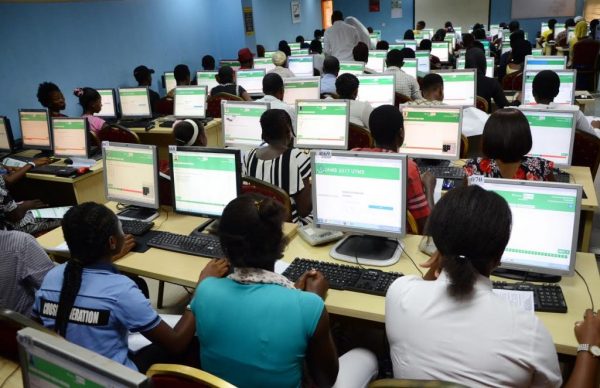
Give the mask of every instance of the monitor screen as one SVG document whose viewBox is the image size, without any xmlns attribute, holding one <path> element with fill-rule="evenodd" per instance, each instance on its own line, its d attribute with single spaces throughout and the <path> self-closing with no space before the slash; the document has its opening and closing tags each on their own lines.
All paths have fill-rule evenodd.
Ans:
<svg viewBox="0 0 600 388">
<path fill-rule="evenodd" d="M 495 66 L 494 59 L 493 57 L 487 57 L 486 60 L 486 77 L 494 78 L 494 67 Z M 458 58 L 456 64 L 456 69 L 465 69 L 466 61 L 465 56 Z"/>
<path fill-rule="evenodd" d="M 199 147 L 170 147 L 171 178 L 173 194 L 173 207 L 176 212 L 200 216 L 220 217 L 226 205 L 241 194 L 241 166 L 240 151 L 231 149 L 214 149 Z"/>
<path fill-rule="evenodd" d="M 231 67 L 234 71 L 237 71 L 241 66 L 240 62 L 236 59 L 222 59 L 224 60 L 220 60 L 219 65 L 220 67 L 227 66 Z"/>
<path fill-rule="evenodd" d="M 303 77 L 309 77 L 314 75 L 313 55 L 299 55 L 299 56 L 288 57 L 288 67 L 291 72 L 296 76 Z"/>
<path fill-rule="evenodd" d="M 60 118 L 56 117 L 52 119 L 52 135 L 54 147 L 54 154 L 58 157 L 88 157 L 88 123 L 87 118 Z"/>
<path fill-rule="evenodd" d="M 417 73 L 419 77 L 423 77 L 430 72 L 430 51 L 426 50 L 417 50 L 415 53 L 417 61 Z"/>
<path fill-rule="evenodd" d="M 404 59 L 404 63 L 402 67 L 402 71 L 416 79 L 417 77 L 417 72 L 418 68 L 417 63 L 417 59 L 407 58 L 408 59 Z"/>
<path fill-rule="evenodd" d="M 260 123 L 260 118 L 264 112 L 270 108 L 270 104 L 268 103 L 229 101 L 222 101 L 222 128 L 224 141 L 226 146 L 244 146 L 257 147 L 263 143 L 262 136 L 262 129 Z"/>
<path fill-rule="evenodd" d="M 399 150 L 400 153 L 415 157 L 454 160 L 458 159 L 460 155 L 462 111 L 462 107 L 431 106 L 427 107 L 423 106 L 402 106 L 402 113 L 404 120 L 404 130 L 405 134 L 403 143 Z"/>
<path fill-rule="evenodd" d="M 94 113 L 94 116 L 109 118 L 116 118 L 117 116 L 116 101 L 116 97 L 114 89 L 97 89 L 97 90 L 101 97 L 101 105 L 102 103 L 101 111 L 97 113 Z"/>
<path fill-rule="evenodd" d="M 320 98 L 320 77 L 307 77 L 303 78 L 295 77 L 283 78 L 284 86 L 284 97 L 282 101 L 294 107 L 297 100 L 314 100 Z"/>
<path fill-rule="evenodd" d="M 431 56 L 432 55 L 437 56 L 440 60 L 442 62 L 448 62 L 449 60 L 449 46 L 448 42 L 432 42 Z"/>
<path fill-rule="evenodd" d="M 564 23 L 556 23 L 554 27 L 554 40 L 555 40 L 557 35 L 564 31 L 566 27 Z M 541 34 L 543 34 L 548 30 L 549 30 L 548 24 L 547 22 L 543 22 L 542 24 L 541 22 Z"/>
<path fill-rule="evenodd" d="M 267 73 L 272 70 L 276 67 L 274 63 L 273 65 L 272 58 L 268 57 L 269 58 L 264 57 L 266 58 L 255 58 L 254 61 L 254 69 L 263 69 Z"/>
<path fill-rule="evenodd" d="M 12 151 L 13 147 L 13 137 L 9 119 L 3 116 L 0 116 L 0 151 Z"/>
<path fill-rule="evenodd" d="M 405 233 L 406 211 L 406 156 L 393 153 L 378 153 L 347 151 L 312 151 L 311 156 L 313 209 L 314 221 L 317 226 L 361 234 L 397 238 L 401 238 Z"/>
<path fill-rule="evenodd" d="M 208 94 L 210 95 L 211 90 L 215 87 L 219 85 L 219 84 L 215 77 L 218 73 L 218 71 L 199 71 L 196 73 L 197 85 L 200 86 L 206 86 Z"/>
<path fill-rule="evenodd" d="M 573 27 L 569 27 L 567 30 L 567 42 L 571 42 L 571 41 L 575 36 L 575 28 Z"/>
<path fill-rule="evenodd" d="M 52 150 L 52 144 L 50 126 L 48 110 L 44 109 L 20 109 L 19 114 L 20 124 L 23 144 L 23 148 L 45 150 Z"/>
<path fill-rule="evenodd" d="M 525 59 L 525 71 L 530 70 L 538 71 L 545 70 L 562 70 L 566 69 L 567 60 L 567 56 L 538 56 L 528 55 Z"/>
<path fill-rule="evenodd" d="M 479 42 L 481 42 L 484 48 L 485 55 L 488 56 L 490 55 L 490 42 L 486 39 L 480 39 Z"/>
<path fill-rule="evenodd" d="M 539 48 L 540 49 L 536 48 L 532 48 L 532 55 L 535 56 L 543 56 L 543 49 Z"/>
<path fill-rule="evenodd" d="M 385 66 L 385 62 L 387 55 L 387 51 L 383 50 L 370 50 L 369 52 L 368 61 L 366 67 L 378 73 L 383 73 Z"/>
<path fill-rule="evenodd" d="M 349 101 L 343 100 L 306 100 L 296 102 L 297 120 L 295 146 L 299 148 L 347 149 L 348 143 L 349 107 Z"/>
<path fill-rule="evenodd" d="M 174 116 L 177 118 L 205 118 L 206 114 L 207 86 L 179 86 L 175 88 L 174 103 Z"/>
<path fill-rule="evenodd" d="M 306 55 L 310 54 L 309 53 L 309 49 L 292 49 L 291 52 L 291 56 Z"/>
<path fill-rule="evenodd" d="M 265 51 L 264 58 L 272 58 L 273 54 L 277 51 Z"/>
<path fill-rule="evenodd" d="M 345 73 L 349 73 L 355 75 L 359 75 L 364 74 L 365 63 L 363 62 L 354 62 L 348 61 L 350 62 L 340 62 L 340 70 L 338 76 Z"/>
<path fill-rule="evenodd" d="M 395 49 L 399 50 L 403 50 L 401 49 L 405 48 L 405 44 L 389 44 L 388 52 Z"/>
<path fill-rule="evenodd" d="M 288 43 L 288 47 L 289 46 L 291 50 L 296 50 L 301 48 L 301 44 L 299 42 L 295 42 L 293 43 Z"/>
<path fill-rule="evenodd" d="M 108 201 L 113 201 L 121 203 L 155 209 L 159 208 L 158 187 L 158 155 L 156 146 L 150 145 L 107 142 L 103 142 L 102 147 L 103 151 L 105 195 Z"/>
<path fill-rule="evenodd" d="M 535 157 L 540 157 L 554 162 L 556 167 L 569 167 L 571 163 L 576 120 L 574 111 L 534 110 L 522 110 L 529 123 L 532 137 L 532 148 L 526 156 Z"/>
<path fill-rule="evenodd" d="M 367 74 L 356 76 L 359 80 L 359 88 L 357 100 L 369 102 L 373 108 L 383 105 L 393 105 L 395 98 L 395 76 L 392 74 L 379 74 L 365 75 Z"/>
<path fill-rule="evenodd" d="M 396 40 L 396 43 L 404 45 L 404 47 L 412 49 L 413 51 L 417 51 L 417 41 L 415 40 Z"/>
<path fill-rule="evenodd" d="M 559 77 L 560 81 L 559 94 L 554 99 L 554 103 L 559 104 L 572 105 L 574 101 L 575 85 L 575 78 L 576 80 L 575 70 L 556 70 L 556 72 Z M 523 81 L 522 102 L 525 105 L 532 105 L 536 104 L 532 90 L 533 81 L 538 72 L 539 71 L 524 71 Z"/>
<path fill-rule="evenodd" d="M 174 72 L 165 72 L 164 75 L 165 89 L 168 93 L 169 92 L 177 86 L 176 80 L 175 79 Z"/>
<path fill-rule="evenodd" d="M 491 24 L 489 30 L 489 35 L 493 37 L 494 36 L 498 35 L 500 28 L 499 24 Z"/>
<path fill-rule="evenodd" d="M 263 95 L 262 81 L 265 75 L 265 69 L 251 69 L 245 70 L 238 70 L 236 73 L 236 84 L 244 88 L 249 94 L 254 95 Z"/>
<path fill-rule="evenodd" d="M 499 194 L 507 201 L 512 213 L 512 225 L 510 239 L 501 259 L 501 268 L 515 269 L 541 273 L 561 275 L 572 275 L 574 268 L 578 236 L 581 195 L 582 186 L 578 185 L 533 181 L 484 178 L 483 188 Z"/>
<path fill-rule="evenodd" d="M 123 118 L 151 118 L 152 114 L 149 99 L 148 87 L 137 87 L 135 88 L 119 88 L 118 90 L 121 109 L 121 114 Z"/>
<path fill-rule="evenodd" d="M 444 84 L 444 98 L 443 103 L 449 105 L 474 106 L 476 97 L 476 70 L 472 69 L 468 69 L 464 70 L 435 71 L 443 78 Z"/>
</svg>

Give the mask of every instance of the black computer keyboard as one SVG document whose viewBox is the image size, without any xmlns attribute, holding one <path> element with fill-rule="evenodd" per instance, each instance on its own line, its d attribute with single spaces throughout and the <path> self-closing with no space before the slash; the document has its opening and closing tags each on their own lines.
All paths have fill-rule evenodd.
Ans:
<svg viewBox="0 0 600 388">
<path fill-rule="evenodd" d="M 567 307 L 562 290 L 559 285 L 551 284 L 514 283 L 493 281 L 493 289 L 500 289 L 520 291 L 533 291 L 534 295 L 534 310 L 540 312 L 567 313 Z"/>
<path fill-rule="evenodd" d="M 426 167 L 419 167 L 420 173 L 422 174 L 426 172 L 432 173 L 436 178 L 441 179 L 455 179 L 453 180 L 463 179 L 466 175 L 462 167 L 447 167 L 431 166 Z"/>
<path fill-rule="evenodd" d="M 122 229 L 125 234 L 131 234 L 137 236 L 143 235 L 147 232 L 154 226 L 154 222 L 150 222 L 138 220 L 125 220 L 121 219 Z"/>
<path fill-rule="evenodd" d="M 224 254 L 221 248 L 220 242 L 217 236 L 207 234 L 200 236 L 188 236 L 170 233 L 168 232 L 158 232 L 158 234 L 148 241 L 146 245 L 157 248 L 172 251 L 199 256 L 217 258 L 225 258 Z"/>
<path fill-rule="evenodd" d="M 168 121 L 164 121 L 159 124 L 159 127 L 169 128 L 172 127 L 175 122 L 174 120 L 166 120 Z"/>
<path fill-rule="evenodd" d="M 10 155 L 10 158 L 21 161 L 26 162 L 32 162 L 37 158 L 18 155 Z M 49 164 L 51 164 L 56 162 L 60 160 L 60 159 L 53 157 L 49 157 Z"/>
<path fill-rule="evenodd" d="M 557 182 L 566 183 L 570 183 L 570 174 L 566 172 L 558 171 L 560 172 L 555 172 L 555 177 Z"/>
<path fill-rule="evenodd" d="M 129 128 L 145 128 L 149 126 L 151 122 L 151 120 L 123 120 L 118 122 L 118 124 L 124 127 Z"/>
<path fill-rule="evenodd" d="M 34 173 L 52 175 L 63 176 L 70 176 L 76 174 L 77 170 L 76 168 L 69 167 L 65 166 L 49 165 L 42 165 L 44 166 L 39 166 L 31 169 L 30 172 Z"/>
<path fill-rule="evenodd" d="M 366 269 L 355 266 L 325 262 L 300 258 L 296 258 L 282 274 L 294 282 L 305 272 L 314 269 L 321 272 L 329 282 L 330 287 L 334 289 L 354 291 L 382 296 L 384 297 L 389 287 L 398 277 L 403 276 L 403 273 L 393 272 L 384 272 L 380 270 Z"/>
</svg>

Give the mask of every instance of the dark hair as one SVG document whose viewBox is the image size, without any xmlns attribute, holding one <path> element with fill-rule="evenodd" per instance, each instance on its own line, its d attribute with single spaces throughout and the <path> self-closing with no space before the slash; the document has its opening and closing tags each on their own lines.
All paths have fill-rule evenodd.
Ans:
<svg viewBox="0 0 600 388">
<path fill-rule="evenodd" d="M 332 74 L 337 76 L 339 72 L 340 68 L 340 64 L 338 59 L 334 56 L 326 56 L 323 62 L 323 73 L 326 74 Z"/>
<path fill-rule="evenodd" d="M 279 109 L 270 109 L 261 114 L 260 123 L 262 131 L 262 135 L 261 136 L 264 141 L 268 143 L 279 140 L 283 140 L 287 134 L 287 130 L 293 126 L 289 115 L 285 110 Z"/>
<path fill-rule="evenodd" d="M 589 26 L 590 30 L 590 36 L 595 39 L 596 39 L 596 31 L 597 27 L 600 23 L 600 20 L 598 19 L 594 19 L 590 22 Z"/>
<path fill-rule="evenodd" d="M 235 267 L 251 267 L 272 270 L 275 262 L 282 257 L 285 244 L 285 240 L 282 228 L 285 217 L 285 212 L 283 206 L 274 200 L 261 195 L 253 194 L 245 194 L 231 201 L 224 209 L 219 225 L 219 236 L 222 248 L 228 259 Z"/>
<path fill-rule="evenodd" d="M 58 86 L 51 82 L 44 82 L 38 85 L 37 98 L 41 105 L 45 107 L 49 107 L 50 103 L 50 94 L 54 92 L 61 92 Z"/>
<path fill-rule="evenodd" d="M 555 97 L 559 94 L 560 84 L 560 79 L 556 72 L 549 70 L 543 70 L 536 74 L 533 80 L 532 86 L 532 90 L 533 96 L 542 100 L 545 102 L 548 101 L 553 101 Z"/>
<path fill-rule="evenodd" d="M 548 25 L 549 29 L 554 30 L 555 26 L 557 22 L 557 20 L 553 18 L 548 20 Z"/>
<path fill-rule="evenodd" d="M 487 64 L 484 51 L 480 48 L 476 47 L 472 47 L 466 51 L 465 58 L 465 69 L 476 69 L 479 74 L 485 75 L 486 73 Z"/>
<path fill-rule="evenodd" d="M 60 294 L 55 324 L 55 331 L 65 338 L 70 313 L 81 286 L 83 267 L 97 262 L 110 254 L 110 248 L 108 242 L 109 237 L 121 233 L 118 219 L 113 212 L 103 205 L 91 202 L 86 202 L 68 209 L 61 222 L 64 238 L 70 251 L 71 257 L 67 263 L 64 272 L 64 277 Z"/>
<path fill-rule="evenodd" d="M 469 33 L 464 33 L 463 35 L 462 33 L 462 38 L 463 46 L 468 49 L 469 47 L 473 46 L 473 44 L 475 41 L 475 39 L 473 35 Z"/>
<path fill-rule="evenodd" d="M 370 25 L 369 27 L 368 25 L 367 30 L 369 33 L 373 33 L 374 30 L 373 29 Z"/>
<path fill-rule="evenodd" d="M 396 49 L 391 49 L 387 54 L 386 59 L 386 63 L 388 67 L 394 66 L 401 67 L 403 64 L 404 58 L 400 50 Z"/>
<path fill-rule="evenodd" d="M 403 38 L 405 40 L 413 40 L 415 39 L 414 32 L 412 29 L 409 29 L 405 31 Z"/>
<path fill-rule="evenodd" d="M 439 87 L 443 88 L 444 86 L 443 78 L 438 74 L 436 73 L 430 73 L 424 76 L 422 82 L 421 90 L 423 91 L 427 91 L 432 90 Z"/>
<path fill-rule="evenodd" d="M 508 24 L 509 31 L 512 32 L 513 32 L 519 29 L 520 27 L 520 23 L 518 21 L 514 20 Z"/>
<path fill-rule="evenodd" d="M 262 58 L 264 57 L 265 53 L 265 48 L 263 45 L 259 44 L 257 44 L 256 47 L 256 53 L 257 57 Z"/>
<path fill-rule="evenodd" d="M 511 55 L 512 63 L 520 64 L 524 62 L 527 55 L 531 55 L 532 51 L 532 47 L 529 41 L 523 40 L 518 40 L 511 43 Z"/>
<path fill-rule="evenodd" d="M 284 84 L 282 78 L 279 74 L 275 73 L 268 73 L 263 77 L 262 84 L 263 93 L 266 95 L 273 95 L 278 92 L 284 90 Z"/>
<path fill-rule="evenodd" d="M 303 36 L 302 35 L 298 35 L 295 39 L 295 42 L 298 43 L 304 43 L 305 40 Z"/>
<path fill-rule="evenodd" d="M 289 57 L 291 56 L 291 49 L 289 46 L 288 42 L 284 40 L 281 40 L 278 45 L 278 50 L 284 52 L 288 58 Z"/>
<path fill-rule="evenodd" d="M 402 55 L 403 59 L 408 59 L 406 58 L 412 59 L 416 58 L 416 55 L 414 50 L 408 47 L 405 47 L 401 49 L 400 52 Z"/>
<path fill-rule="evenodd" d="M 223 65 L 219 70 L 217 74 L 218 80 L 219 83 L 222 84 L 233 83 L 234 77 L 234 71 L 230 66 L 226 65 Z"/>
<path fill-rule="evenodd" d="M 426 234 L 432 236 L 437 249 L 442 256 L 441 267 L 449 279 L 448 293 L 454 298 L 461 299 L 471 295 L 479 275 L 488 276 L 492 266 L 502 255 L 510 237 L 511 231 L 512 215 L 506 200 L 494 192 L 485 190 L 478 185 L 455 188 L 442 197 L 433 209 L 426 226 Z"/>
<path fill-rule="evenodd" d="M 529 123 L 527 119 L 520 110 L 512 108 L 506 108 L 495 111 L 488 119 L 484 127 L 482 138 L 482 152 L 488 158 L 497 159 L 507 163 L 512 163 L 520 161 L 532 148 L 532 137 Z"/>
<path fill-rule="evenodd" d="M 175 139 L 177 145 L 182 146 L 187 144 L 192 138 L 194 133 L 194 129 L 192 124 L 187 121 L 183 120 L 178 122 L 173 128 L 173 135 Z M 204 133 L 204 126 L 201 120 L 191 119 L 187 119 L 194 121 L 198 127 L 198 134 L 199 136 Z"/>
<path fill-rule="evenodd" d="M 566 28 L 570 27 L 574 27 L 576 24 L 574 20 L 574 18 L 569 18 L 565 20 L 565 26 Z"/>
<path fill-rule="evenodd" d="M 437 42 L 443 42 L 445 39 L 446 34 L 446 30 L 444 29 L 438 29 L 434 35 L 432 39 L 432 41 Z"/>
<path fill-rule="evenodd" d="M 202 59 L 201 63 L 204 70 L 214 70 L 215 68 L 215 59 L 213 56 L 209 55 L 205 55 Z"/>
<path fill-rule="evenodd" d="M 516 30 L 516 31 L 512 33 L 509 37 L 511 47 L 514 42 L 521 41 L 525 40 L 525 34 L 523 30 Z"/>
<path fill-rule="evenodd" d="M 399 109 L 392 105 L 381 105 L 373 110 L 369 118 L 369 128 L 377 146 L 393 145 L 397 141 L 399 134 L 402 139 L 404 139 L 403 117 Z"/>
<path fill-rule="evenodd" d="M 422 20 L 417 22 L 417 26 L 421 25 L 423 27 L 423 29 L 426 25 L 425 21 Z"/>
<path fill-rule="evenodd" d="M 313 35 L 316 40 L 317 40 L 324 35 L 323 34 L 323 33 L 321 29 L 315 29 Z"/>
<path fill-rule="evenodd" d="M 174 77 L 178 85 L 182 82 L 187 81 L 190 77 L 190 71 L 187 65 L 183 64 L 178 64 L 174 69 Z"/>
<path fill-rule="evenodd" d="M 322 45 L 322 43 L 317 39 L 311 41 L 309 48 L 310 51 L 313 51 L 318 53 L 321 54 L 323 50 Z"/>
<path fill-rule="evenodd" d="M 83 107 L 84 113 L 90 109 L 90 105 L 102 98 L 97 90 L 89 87 L 84 87 L 82 88 L 78 88 L 74 90 L 73 94 L 79 99 L 79 104 Z"/>
<path fill-rule="evenodd" d="M 474 29 L 472 33 L 476 40 L 483 40 L 487 39 L 485 30 L 481 28 L 477 28 L 479 29 Z"/>
<path fill-rule="evenodd" d="M 499 27 L 502 28 L 506 28 L 507 26 L 506 22 L 501 22 L 500 24 L 499 22 Z"/>
<path fill-rule="evenodd" d="M 419 49 L 422 50 L 424 50 L 431 51 L 432 45 L 432 44 L 431 40 L 427 39 L 422 39 L 419 45 Z"/>
<path fill-rule="evenodd" d="M 356 61 L 365 62 L 365 63 L 368 61 L 369 49 L 367 45 L 363 42 L 358 42 L 355 47 L 354 47 L 352 52 L 354 60 Z"/>
<path fill-rule="evenodd" d="M 383 40 L 379 41 L 378 41 L 376 45 L 376 50 L 388 50 L 389 48 L 389 44 L 387 41 Z"/>
<path fill-rule="evenodd" d="M 342 20 L 343 22 L 343 13 L 340 11 L 338 10 L 334 10 L 331 17 L 332 22 L 338 21 Z"/>
<path fill-rule="evenodd" d="M 451 21 L 447 21 L 444 26 L 446 27 L 444 28 L 453 27 L 453 25 Z"/>
<path fill-rule="evenodd" d="M 352 99 L 352 95 L 358 90 L 359 86 L 359 82 L 358 78 L 354 75 L 349 73 L 344 73 L 337 78 L 335 84 L 337 93 L 340 98 L 345 99 Z"/>
</svg>

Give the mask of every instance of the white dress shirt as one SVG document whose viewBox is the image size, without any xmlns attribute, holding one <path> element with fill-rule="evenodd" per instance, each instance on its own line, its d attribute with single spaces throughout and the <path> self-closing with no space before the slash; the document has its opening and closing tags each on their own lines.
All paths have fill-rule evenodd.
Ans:
<svg viewBox="0 0 600 388">
<path fill-rule="evenodd" d="M 439 380 L 459 383 L 471 387 L 560 387 L 562 380 L 555 347 L 548 331 L 533 313 L 519 310 L 494 294 L 490 279 L 479 275 L 472 295 L 465 300 L 458 300 L 450 296 L 447 290 L 449 279 L 443 271 L 437 281 L 426 281 L 413 275 L 401 277 L 392 284 L 386 296 L 386 326 L 395 378 L 409 379 Z"/>
<path fill-rule="evenodd" d="M 576 112 L 575 116 L 576 122 L 575 126 L 577 130 L 579 130 L 588 133 L 597 137 L 600 137 L 600 129 L 594 128 L 592 127 L 590 122 L 585 116 L 578 106 L 574 105 L 558 104 L 551 102 L 550 104 L 520 105 L 519 108 L 524 110 L 531 109 L 542 109 L 555 110 L 574 111 Z"/>
<path fill-rule="evenodd" d="M 289 114 L 295 134 L 296 124 L 296 115 L 295 108 L 289 105 L 275 97 L 271 95 L 266 95 L 261 98 L 256 100 L 256 102 L 266 102 L 270 103 L 270 109 L 280 109 L 284 110 Z"/>
<path fill-rule="evenodd" d="M 395 91 L 406 96 L 411 98 L 413 100 L 421 99 L 422 97 L 419 85 L 416 79 L 410 75 L 409 75 L 396 66 L 389 66 L 383 74 L 395 74 Z"/>
<path fill-rule="evenodd" d="M 370 115 L 373 110 L 372 106 L 367 102 L 364 101 L 350 100 L 350 116 L 349 120 L 353 123 L 364 127 L 369 129 L 369 119 Z"/>
<path fill-rule="evenodd" d="M 331 55 L 335 57 L 340 61 L 353 61 L 353 57 L 352 53 L 353 49 L 359 41 L 358 33 L 356 29 L 343 21 L 337 20 L 331 27 L 325 31 L 323 51 L 325 55 Z"/>
</svg>

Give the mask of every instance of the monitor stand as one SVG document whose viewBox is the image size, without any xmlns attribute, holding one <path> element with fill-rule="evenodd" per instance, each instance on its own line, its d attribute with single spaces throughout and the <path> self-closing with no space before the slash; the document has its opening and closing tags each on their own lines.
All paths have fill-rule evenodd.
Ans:
<svg viewBox="0 0 600 388">
<path fill-rule="evenodd" d="M 209 234 L 217 234 L 218 229 L 219 225 L 219 219 L 213 218 L 208 218 L 207 220 L 202 223 L 197 227 L 190 233 L 190 236 L 198 236 L 204 234 L 202 233 L 205 229 Z"/>
<path fill-rule="evenodd" d="M 157 218 L 159 214 L 155 209 L 148 208 L 129 205 L 124 209 L 117 213 L 118 218 L 126 220 L 139 220 L 149 222 Z"/>
<path fill-rule="evenodd" d="M 351 263 L 372 266 L 389 266 L 394 264 L 399 261 L 403 248 L 402 243 L 396 240 L 384 237 L 380 237 L 360 235 L 350 235 L 339 241 L 330 251 L 330 256 L 335 259 Z"/>
<path fill-rule="evenodd" d="M 557 275 L 551 275 L 512 269 L 496 268 L 492 273 L 493 276 L 501 277 L 509 279 L 525 281 L 539 282 L 548 283 L 557 283 L 561 281 L 561 276 Z"/>
</svg>

